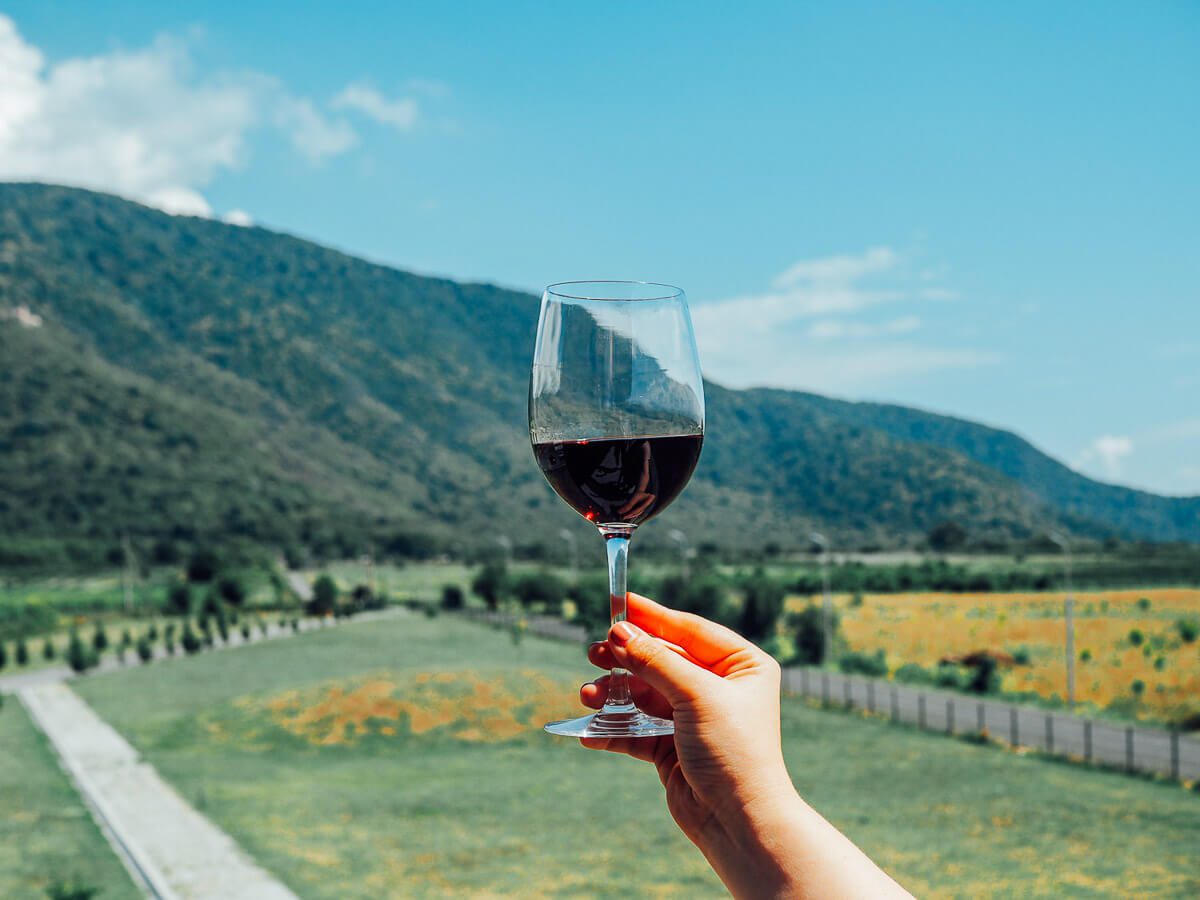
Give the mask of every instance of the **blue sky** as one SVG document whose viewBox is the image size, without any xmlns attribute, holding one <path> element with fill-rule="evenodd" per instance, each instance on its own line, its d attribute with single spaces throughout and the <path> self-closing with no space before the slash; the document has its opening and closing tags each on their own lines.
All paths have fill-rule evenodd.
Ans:
<svg viewBox="0 0 1200 900">
<path fill-rule="evenodd" d="M 35 177 L 104 188 L 175 210 L 261 223 L 413 270 L 530 289 L 568 278 L 625 277 L 674 282 L 689 290 L 707 375 L 728 385 L 768 384 L 916 405 L 1014 429 L 1069 464 L 1096 477 L 1170 493 L 1200 493 L 1200 6 L 1194 3 L 821 4 L 467 4 L 257 3 L 160 4 L 8 3 L 0 30 L 0 178 Z"/>
</svg>

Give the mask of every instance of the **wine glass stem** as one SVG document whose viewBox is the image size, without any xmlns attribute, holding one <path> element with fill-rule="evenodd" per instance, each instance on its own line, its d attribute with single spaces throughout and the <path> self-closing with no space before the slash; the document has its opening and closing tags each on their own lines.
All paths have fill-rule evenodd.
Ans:
<svg viewBox="0 0 1200 900">
<path fill-rule="evenodd" d="M 628 550 L 632 529 L 618 529 L 607 527 L 600 529 L 606 541 L 609 575 L 611 615 L 612 625 L 625 620 L 627 612 L 627 570 Z M 622 668 L 613 668 L 610 672 L 610 678 L 607 699 L 601 713 L 628 712 L 633 704 L 628 682 L 629 672 Z"/>
</svg>

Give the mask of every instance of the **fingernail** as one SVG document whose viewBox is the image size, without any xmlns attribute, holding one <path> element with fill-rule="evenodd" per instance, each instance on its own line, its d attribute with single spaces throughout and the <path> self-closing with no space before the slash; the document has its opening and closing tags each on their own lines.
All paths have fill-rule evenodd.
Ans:
<svg viewBox="0 0 1200 900">
<path fill-rule="evenodd" d="M 626 621 L 621 621 L 612 626 L 611 633 L 611 638 L 618 646 L 623 646 L 636 637 L 639 632 L 637 627 Z"/>
</svg>

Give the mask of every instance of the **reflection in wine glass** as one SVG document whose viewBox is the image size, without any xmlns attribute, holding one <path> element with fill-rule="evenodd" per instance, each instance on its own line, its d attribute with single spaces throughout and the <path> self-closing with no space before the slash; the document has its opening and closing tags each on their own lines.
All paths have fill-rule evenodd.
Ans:
<svg viewBox="0 0 1200 900">
<path fill-rule="evenodd" d="M 550 286 L 543 297 L 530 386 L 529 423 L 535 458 L 554 490 L 583 517 L 596 525 L 606 542 L 609 569 L 612 622 L 625 619 L 627 553 L 633 531 L 669 505 L 685 487 L 698 461 L 705 431 L 703 386 L 685 294 L 676 287 L 636 282 L 573 282 Z M 672 733 L 674 723 L 645 714 L 632 702 L 625 670 L 613 670 L 607 701 L 597 714 L 547 725 L 549 732 L 574 736 L 647 736 Z"/>
</svg>

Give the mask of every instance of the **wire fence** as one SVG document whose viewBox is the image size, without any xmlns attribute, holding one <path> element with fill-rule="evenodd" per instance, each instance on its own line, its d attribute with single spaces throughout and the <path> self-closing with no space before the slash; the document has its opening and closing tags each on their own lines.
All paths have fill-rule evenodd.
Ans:
<svg viewBox="0 0 1200 900">
<path fill-rule="evenodd" d="M 1183 780 L 1200 780 L 1200 739 L 1176 731 L 1137 725 L 1126 725 L 999 700 L 918 688 L 889 681 L 805 667 L 790 667 L 783 670 L 783 692 L 817 699 L 827 704 L 861 709 L 888 717 L 891 721 L 958 736 L 977 735 L 1060 757 L 1127 771 L 1155 774 Z M 544 637 L 580 643 L 586 639 L 586 629 L 552 616 L 517 617 L 505 612 L 470 609 L 461 611 L 467 617 L 496 627 L 511 628 L 523 621 L 526 632 Z"/>
</svg>

